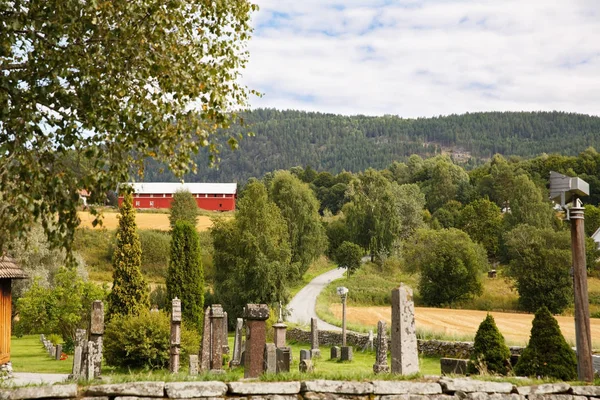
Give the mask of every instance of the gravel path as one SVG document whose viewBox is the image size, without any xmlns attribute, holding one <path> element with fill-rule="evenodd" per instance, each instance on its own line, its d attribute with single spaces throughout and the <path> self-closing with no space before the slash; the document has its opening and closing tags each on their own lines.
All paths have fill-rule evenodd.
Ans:
<svg viewBox="0 0 600 400">
<path fill-rule="evenodd" d="M 306 286 L 300 290 L 287 306 L 291 313 L 286 320 L 300 324 L 310 324 L 311 318 L 317 318 L 318 329 L 336 331 L 341 331 L 341 328 L 330 324 L 318 318 L 315 309 L 317 297 L 325 287 L 328 284 L 332 281 L 343 277 L 346 270 L 341 268 L 337 268 L 316 277 Z"/>
</svg>

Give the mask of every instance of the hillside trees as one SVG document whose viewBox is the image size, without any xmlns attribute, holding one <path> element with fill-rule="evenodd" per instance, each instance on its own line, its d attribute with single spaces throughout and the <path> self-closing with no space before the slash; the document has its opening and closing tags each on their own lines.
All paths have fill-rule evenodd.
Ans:
<svg viewBox="0 0 600 400">
<path fill-rule="evenodd" d="M 174 229 L 177 221 L 186 221 L 195 227 L 196 225 L 199 212 L 198 206 L 195 198 L 188 190 L 178 190 L 173 195 L 173 199 L 171 203 L 169 218 L 171 229 Z"/>
<path fill-rule="evenodd" d="M 115 315 L 138 315 L 141 311 L 149 309 L 149 292 L 147 284 L 141 272 L 141 246 L 135 219 L 135 210 L 132 204 L 132 194 L 126 194 L 121 207 L 119 219 L 119 225 L 116 235 L 116 245 L 113 257 L 113 286 L 108 298 L 107 321 Z"/>
<path fill-rule="evenodd" d="M 449 305 L 481 293 L 481 284 L 479 276 L 481 271 L 487 269 L 488 264 L 484 249 L 479 245 L 473 242 L 466 233 L 457 229 L 445 229 L 437 230 L 420 229 L 405 245 L 404 255 L 405 263 L 414 272 L 418 271 L 420 275 L 419 282 L 419 288 L 424 304 L 434 306 Z"/>
<path fill-rule="evenodd" d="M 252 181 L 247 185 L 239 202 L 235 220 L 228 221 L 221 220 L 216 222 L 211 231 L 214 244 L 215 294 L 231 316 L 240 316 L 246 303 L 270 303 L 287 300 L 287 288 L 292 277 L 299 275 L 291 264 L 291 251 L 287 225 L 278 208 L 268 197 L 266 188 L 260 181 Z"/>
<path fill-rule="evenodd" d="M 273 201 L 280 210 L 282 216 L 286 222 L 291 248 L 291 263 L 298 263 L 296 279 L 300 279 L 311 263 L 323 253 L 327 246 L 325 230 L 320 220 L 319 211 L 319 203 L 308 185 L 287 171 L 276 171 L 272 180 L 270 194 Z"/>
<path fill-rule="evenodd" d="M 34 221 L 40 219 L 51 242 L 69 248 L 78 222 L 76 211 L 79 188 L 102 194 L 129 180 L 131 170 L 142 171 L 146 157 L 154 157 L 167 165 L 179 175 L 196 169 L 191 156 L 206 147 L 201 164 L 207 164 L 207 152 L 215 160 L 217 151 L 227 140 L 229 146 L 237 147 L 237 140 L 228 133 L 220 134 L 237 116 L 230 111 L 245 107 L 249 91 L 236 82 L 248 59 L 245 44 L 251 34 L 250 13 L 257 8 L 248 1 L 227 0 L 214 3 L 208 8 L 203 0 L 172 1 L 165 4 L 146 1 L 97 3 L 71 1 L 24 2 L 3 2 L 2 39 L 0 46 L 0 168 L 1 203 L 11 204 L 10 212 L 0 206 L 0 250 L 13 239 L 25 236 Z M 73 153 L 80 164 L 87 168 L 80 171 L 65 161 Z M 192 103 L 197 105 L 198 114 L 189 110 Z"/>
<path fill-rule="evenodd" d="M 492 258 L 496 257 L 499 249 L 499 241 L 502 230 L 502 224 L 503 220 L 500 208 L 494 203 L 487 199 L 478 199 L 467 205 L 460 211 L 457 226 L 462 230 L 468 233 L 472 240 L 483 245 L 487 252 L 488 256 Z"/>
<path fill-rule="evenodd" d="M 338 268 L 346 268 L 348 276 L 354 273 L 360 267 L 363 251 L 359 246 L 351 242 L 345 241 L 339 246 L 336 252 L 335 256 L 335 260 L 338 264 Z"/>
<path fill-rule="evenodd" d="M 167 299 L 180 298 L 183 320 L 191 327 L 195 328 L 197 332 L 202 333 L 203 328 L 204 282 L 204 273 L 201 261 L 199 238 L 195 225 L 192 225 L 189 221 L 179 220 L 172 231 L 171 236 L 170 261 L 168 266 L 166 283 L 167 291 Z"/>
</svg>

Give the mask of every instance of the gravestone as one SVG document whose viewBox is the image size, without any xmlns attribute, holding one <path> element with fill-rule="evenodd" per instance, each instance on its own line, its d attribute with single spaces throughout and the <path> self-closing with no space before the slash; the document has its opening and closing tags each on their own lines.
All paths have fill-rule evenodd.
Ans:
<svg viewBox="0 0 600 400">
<path fill-rule="evenodd" d="M 441 371 L 442 375 L 466 375 L 467 371 L 468 364 L 470 360 L 468 359 L 443 358 L 441 357 L 440 362 Z"/>
<path fill-rule="evenodd" d="M 247 304 L 244 310 L 244 316 L 246 320 L 247 328 L 247 333 L 244 358 L 244 378 L 255 378 L 260 376 L 263 370 L 264 356 L 264 349 L 266 341 L 266 325 L 265 321 L 269 318 L 269 307 L 265 304 Z"/>
<path fill-rule="evenodd" d="M 287 325 L 281 322 L 279 322 L 273 325 L 274 333 L 274 343 L 277 348 L 286 347 L 286 333 Z"/>
<path fill-rule="evenodd" d="M 372 330 L 369 330 L 368 334 L 368 338 L 367 343 L 366 342 L 364 349 L 363 347 L 363 351 L 368 350 L 372 351 L 374 348 L 374 335 Z"/>
<path fill-rule="evenodd" d="M 311 358 L 320 358 L 319 339 L 318 334 L 317 319 L 315 318 L 311 318 Z"/>
<path fill-rule="evenodd" d="M 377 333 L 376 354 L 376 361 L 373 367 L 374 373 L 378 373 L 389 372 L 389 366 L 387 363 L 387 342 L 386 325 L 385 321 L 380 320 L 378 323 Z"/>
<path fill-rule="evenodd" d="M 103 346 L 104 322 L 104 306 L 102 301 L 97 300 L 92 303 L 92 307 L 90 323 L 90 331 L 89 329 L 90 336 L 89 341 L 94 343 L 93 350 L 87 352 L 91 356 L 90 360 L 93 364 L 92 366 L 88 366 L 94 373 L 87 376 L 88 379 L 98 379 L 101 375 L 101 369 Z"/>
<path fill-rule="evenodd" d="M 199 359 L 198 355 L 189 355 L 189 374 L 190 376 L 194 376 L 198 375 L 199 369 Z"/>
<path fill-rule="evenodd" d="M 299 367 L 299 371 L 302 373 L 310 373 L 314 372 L 314 367 L 312 363 L 312 360 L 308 359 L 306 359 L 301 361 L 300 362 Z"/>
<path fill-rule="evenodd" d="M 241 356 L 242 350 L 241 348 L 242 340 L 243 318 L 237 318 L 236 323 L 233 350 L 233 357 L 231 362 L 231 366 L 235 367 L 241 365 Z"/>
<path fill-rule="evenodd" d="M 409 287 L 401 283 L 399 288 L 392 290 L 392 307 L 391 352 L 392 357 L 391 368 L 392 373 L 407 375 L 415 374 L 419 372 L 419 364 L 417 342 L 415 325 L 413 293 Z"/>
<path fill-rule="evenodd" d="M 79 380 L 82 376 L 83 372 L 84 356 L 86 341 L 87 331 L 84 329 L 77 329 L 76 334 L 75 345 L 73 359 L 73 365 L 72 370 L 71 379 L 75 380 Z"/>
<path fill-rule="evenodd" d="M 207 307 L 204 314 L 203 333 L 201 345 L 200 360 L 200 371 L 205 372 L 210 370 L 211 348 L 211 339 L 210 341 L 211 331 L 210 308 L 211 307 Z"/>
<path fill-rule="evenodd" d="M 291 359 L 291 351 L 290 347 L 281 347 L 276 349 L 276 367 L 277 365 L 276 372 L 279 373 L 286 373 L 290 371 Z"/>
<path fill-rule="evenodd" d="M 223 324 L 222 328 L 223 336 L 222 354 L 229 354 L 230 350 L 228 342 L 228 317 L 227 312 L 223 312 L 224 317 L 223 318 Z"/>
<path fill-rule="evenodd" d="M 341 354 L 341 348 L 338 346 L 332 346 L 330 350 L 330 359 L 336 359 L 340 358 Z"/>
<path fill-rule="evenodd" d="M 274 343 L 266 343 L 264 349 L 264 358 L 263 371 L 266 373 L 277 373 L 277 349 Z"/>
<path fill-rule="evenodd" d="M 179 369 L 179 359 L 181 340 L 181 323 L 182 319 L 181 310 L 181 300 L 176 297 L 176 298 L 172 300 L 171 326 L 170 339 L 170 352 L 169 369 L 170 373 L 178 373 Z"/>
<path fill-rule="evenodd" d="M 341 356 L 340 360 L 343 361 L 352 361 L 353 359 L 353 350 L 352 346 L 342 346 L 341 349 Z"/>
<path fill-rule="evenodd" d="M 61 359 L 62 351 L 62 346 L 61 344 L 57 344 L 56 349 L 55 358 L 56 360 L 60 360 Z"/>
<path fill-rule="evenodd" d="M 211 319 L 211 335 L 210 333 L 211 345 L 210 370 L 213 372 L 222 371 L 223 357 L 223 320 L 225 316 L 222 306 L 219 304 L 213 304 L 211 307 L 210 321 Z"/>
<path fill-rule="evenodd" d="M 302 349 L 300 351 L 300 361 L 306 360 L 310 360 L 311 358 L 311 352 L 310 350 Z"/>
</svg>

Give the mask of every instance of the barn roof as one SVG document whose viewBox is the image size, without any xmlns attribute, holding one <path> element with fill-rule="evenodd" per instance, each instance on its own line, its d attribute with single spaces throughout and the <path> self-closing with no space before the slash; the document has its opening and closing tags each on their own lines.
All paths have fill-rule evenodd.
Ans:
<svg viewBox="0 0 600 400">
<path fill-rule="evenodd" d="M 126 183 L 120 185 L 127 185 L 132 187 L 135 194 L 172 194 L 179 190 L 186 190 L 194 194 L 235 194 L 237 190 L 237 183 L 178 183 L 156 182 L 145 182 L 143 183 Z"/>
<path fill-rule="evenodd" d="M 17 265 L 15 260 L 7 255 L 0 256 L 0 279 L 18 279 L 27 278 L 27 277 L 23 270 Z"/>
</svg>

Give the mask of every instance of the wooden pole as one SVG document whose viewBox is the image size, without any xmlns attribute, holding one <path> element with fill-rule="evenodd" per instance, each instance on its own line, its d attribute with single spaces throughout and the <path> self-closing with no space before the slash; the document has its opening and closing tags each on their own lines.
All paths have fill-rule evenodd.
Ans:
<svg viewBox="0 0 600 400">
<path fill-rule="evenodd" d="M 592 383 L 594 375 L 592 360 L 592 351 L 590 321 L 587 280 L 586 258 L 585 251 L 584 210 L 579 200 L 575 199 L 570 210 L 571 228 L 571 238 L 574 288 L 576 341 L 578 366 L 578 380 Z"/>
<path fill-rule="evenodd" d="M 347 295 L 345 293 L 342 298 L 342 305 L 343 309 L 342 320 L 342 346 L 346 346 L 346 299 Z"/>
</svg>

